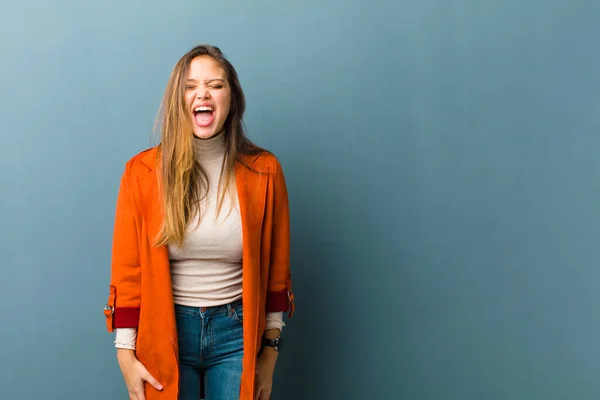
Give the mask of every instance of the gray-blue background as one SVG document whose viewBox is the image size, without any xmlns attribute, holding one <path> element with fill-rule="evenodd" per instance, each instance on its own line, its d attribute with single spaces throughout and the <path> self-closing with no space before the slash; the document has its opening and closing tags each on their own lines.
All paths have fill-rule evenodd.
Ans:
<svg viewBox="0 0 600 400">
<path fill-rule="evenodd" d="M 118 181 L 126 159 L 149 146 L 154 119 L 170 70 L 177 59 L 196 43 L 218 44 L 237 68 L 248 99 L 247 126 L 252 139 L 279 155 L 288 179 L 293 227 L 293 270 L 298 312 L 285 329 L 287 343 L 276 373 L 274 399 L 379 399 L 500 400 L 597 399 L 600 395 L 600 289 L 600 52 L 600 2 L 593 0 L 415 0 L 393 1 L 340 0 L 266 1 L 1 1 L 0 12 L 0 399 L 125 399 L 126 395 L 102 312 L 108 289 L 111 234 Z"/>
</svg>

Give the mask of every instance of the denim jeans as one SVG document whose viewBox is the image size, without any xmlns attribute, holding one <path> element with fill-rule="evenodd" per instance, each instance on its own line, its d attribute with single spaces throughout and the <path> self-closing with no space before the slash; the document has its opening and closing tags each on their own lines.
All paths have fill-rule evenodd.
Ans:
<svg viewBox="0 0 600 400">
<path fill-rule="evenodd" d="M 242 370 L 243 347 L 242 302 L 239 300 L 233 303 L 221 306 L 203 308 L 175 305 L 175 310 L 179 344 L 180 388 L 179 400 L 200 400 L 201 384 L 201 379 L 204 379 L 205 400 L 238 400 L 240 391 L 240 381 Z"/>
</svg>

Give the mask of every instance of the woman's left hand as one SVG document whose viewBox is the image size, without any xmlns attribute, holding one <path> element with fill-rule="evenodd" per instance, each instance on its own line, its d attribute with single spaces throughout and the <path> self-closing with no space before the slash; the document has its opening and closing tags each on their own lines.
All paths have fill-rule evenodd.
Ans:
<svg viewBox="0 0 600 400">
<path fill-rule="evenodd" d="M 270 400 L 274 372 L 278 354 L 276 350 L 269 347 L 263 348 L 258 357 L 256 366 L 255 389 L 255 400 Z"/>
</svg>

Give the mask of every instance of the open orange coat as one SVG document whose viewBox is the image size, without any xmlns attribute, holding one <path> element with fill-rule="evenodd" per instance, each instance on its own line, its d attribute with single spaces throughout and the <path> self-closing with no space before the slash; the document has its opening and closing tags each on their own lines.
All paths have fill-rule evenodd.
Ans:
<svg viewBox="0 0 600 400">
<path fill-rule="evenodd" d="M 113 240 L 110 291 L 104 312 L 108 329 L 111 333 L 115 328 L 136 327 L 138 331 L 136 346 L 136 356 L 164 387 L 160 392 L 145 384 L 147 400 L 177 400 L 179 375 L 178 358 L 178 345 L 168 251 L 166 246 L 157 247 L 150 244 L 160 228 L 163 214 L 157 177 L 158 149 L 154 147 L 137 155 L 127 162 L 121 181 L 117 204 Z M 243 234 L 243 308 L 244 354 L 240 393 L 240 400 L 253 400 L 256 361 L 266 324 L 266 311 L 288 311 L 290 318 L 294 310 L 294 299 L 291 288 L 289 215 L 287 189 L 280 164 L 272 154 L 265 152 L 254 156 L 243 156 L 243 163 L 238 162 L 235 171 Z"/>
</svg>

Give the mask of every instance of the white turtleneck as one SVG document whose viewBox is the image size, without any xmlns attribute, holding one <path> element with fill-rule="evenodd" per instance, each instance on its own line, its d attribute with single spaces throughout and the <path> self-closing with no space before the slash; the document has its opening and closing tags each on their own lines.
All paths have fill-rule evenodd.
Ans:
<svg viewBox="0 0 600 400">
<path fill-rule="evenodd" d="M 190 222 L 182 248 L 169 245 L 169 252 L 174 300 L 176 304 L 198 307 L 210 307 L 234 302 L 242 297 L 242 231 L 237 194 L 234 193 L 233 199 L 226 193 L 219 215 L 217 215 L 218 187 L 225 150 L 224 134 L 208 139 L 195 139 L 196 159 L 206 171 L 208 178 L 208 192 L 200 205 L 200 219 L 197 214 Z"/>
<path fill-rule="evenodd" d="M 201 202 L 199 215 L 194 216 L 189 225 L 182 248 L 172 245 L 168 245 L 174 302 L 182 305 L 198 307 L 211 307 L 230 303 L 242 298 L 242 230 L 237 193 L 233 184 L 231 195 L 226 191 L 220 211 L 217 216 L 217 206 L 220 195 L 218 186 L 225 152 L 224 134 L 208 139 L 195 139 L 195 151 L 196 159 L 206 171 L 208 178 L 208 192 Z M 136 328 L 118 328 L 116 332 L 115 346 L 121 348 L 135 349 Z M 267 313 L 267 329 L 277 328 L 281 330 L 284 326 L 282 312 Z"/>
</svg>

